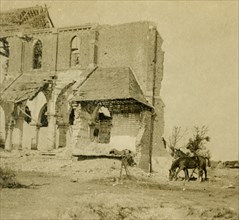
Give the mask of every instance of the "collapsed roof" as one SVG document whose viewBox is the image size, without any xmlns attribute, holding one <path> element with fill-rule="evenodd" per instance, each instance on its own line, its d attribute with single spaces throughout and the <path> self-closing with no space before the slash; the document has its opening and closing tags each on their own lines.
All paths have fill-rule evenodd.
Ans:
<svg viewBox="0 0 239 220">
<path fill-rule="evenodd" d="M 48 85 L 51 78 L 50 76 L 44 75 L 34 75 L 24 74 L 19 76 L 16 80 L 7 85 L 2 86 L 3 88 L 0 87 L 0 103 L 1 101 L 17 103 L 27 100 L 27 99 L 32 100 L 38 93 L 44 89 L 44 87 Z"/>
<path fill-rule="evenodd" d="M 49 28 L 54 27 L 54 26 L 49 15 L 47 7 L 37 6 L 33 7 L 23 8 L 18 9 L 14 9 L 0 13 L 0 26 L 1 32 L 11 29 L 28 28 Z"/>
</svg>

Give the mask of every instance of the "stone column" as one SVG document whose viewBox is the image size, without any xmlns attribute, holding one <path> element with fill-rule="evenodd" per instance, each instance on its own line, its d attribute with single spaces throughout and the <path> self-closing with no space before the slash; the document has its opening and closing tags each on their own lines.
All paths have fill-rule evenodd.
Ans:
<svg viewBox="0 0 239 220">
<path fill-rule="evenodd" d="M 51 150 L 56 148 L 56 121 L 57 123 L 56 116 L 56 98 L 57 96 L 56 91 L 53 84 L 52 87 L 50 91 L 51 92 L 48 99 L 47 106 L 48 125 L 48 129 L 47 146 L 48 150 Z"/>
<path fill-rule="evenodd" d="M 5 122 L 5 142 L 6 142 L 8 134 L 9 124 L 9 122 Z"/>
<path fill-rule="evenodd" d="M 37 150 L 38 148 L 39 134 L 40 129 L 41 125 L 41 123 L 32 123 L 29 125 L 34 126 L 35 126 L 35 138 L 34 136 L 31 140 L 31 150 Z"/>
<path fill-rule="evenodd" d="M 81 120 L 80 118 L 81 112 L 81 104 L 79 103 L 74 102 L 73 104 L 72 102 L 72 106 L 75 112 L 75 119 L 73 127 L 72 125 L 73 130 L 72 134 L 71 143 L 72 148 L 75 148 L 77 145 L 77 143 L 80 137 Z"/>
<path fill-rule="evenodd" d="M 90 124 L 89 122 L 90 132 L 90 138 L 92 142 L 95 140 L 94 134 L 95 124 L 96 123 L 91 122 Z"/>
<path fill-rule="evenodd" d="M 14 126 L 14 122 L 13 120 L 9 120 L 11 121 L 7 123 L 6 126 L 6 132 L 7 130 L 6 135 L 5 148 L 7 151 L 11 151 L 12 149 L 12 135 Z"/>
<path fill-rule="evenodd" d="M 13 147 L 19 150 L 22 150 L 22 146 L 23 130 L 23 125 L 24 119 L 23 115 L 21 115 L 16 118 L 16 124 L 14 128 L 14 138 Z"/>
<path fill-rule="evenodd" d="M 51 150 L 56 148 L 56 118 L 55 114 L 48 114 L 48 133 L 47 142 L 48 150 Z"/>
<path fill-rule="evenodd" d="M 59 135 L 59 146 L 57 147 L 61 148 L 66 146 L 66 136 L 67 130 L 69 126 L 67 123 L 58 123 Z"/>
</svg>

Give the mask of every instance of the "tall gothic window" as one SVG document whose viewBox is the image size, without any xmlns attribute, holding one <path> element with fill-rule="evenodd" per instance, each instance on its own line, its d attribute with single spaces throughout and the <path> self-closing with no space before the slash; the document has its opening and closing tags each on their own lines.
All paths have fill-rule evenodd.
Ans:
<svg viewBox="0 0 239 220">
<path fill-rule="evenodd" d="M 76 36 L 72 38 L 71 45 L 71 58 L 70 62 L 72 63 L 70 63 L 71 67 L 79 66 L 80 64 L 79 56 L 80 54 L 80 39 Z"/>
<path fill-rule="evenodd" d="M 33 50 L 33 69 L 40 69 L 42 66 L 42 42 L 39 40 L 37 40 L 34 45 Z"/>
<path fill-rule="evenodd" d="M 0 38 L 0 57 L 2 65 L 2 69 L 4 74 L 7 74 L 8 70 L 9 52 L 10 53 L 9 47 L 9 43 L 7 39 L 8 38 Z M 1 82 L 3 80 L 0 80 L 0 84 Z M 3 76 L 2 77 L 3 79 Z"/>
</svg>

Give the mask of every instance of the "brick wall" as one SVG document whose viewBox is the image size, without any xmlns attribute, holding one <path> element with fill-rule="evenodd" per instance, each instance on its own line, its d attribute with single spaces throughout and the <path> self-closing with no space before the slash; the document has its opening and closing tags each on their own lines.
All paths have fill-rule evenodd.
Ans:
<svg viewBox="0 0 239 220">
<path fill-rule="evenodd" d="M 144 92 L 146 91 L 147 73 L 147 40 L 149 24 L 148 22 L 138 22 L 136 23 L 127 24 L 112 26 L 102 26 L 99 30 L 98 42 L 97 63 L 99 66 L 112 67 L 123 66 L 127 67 L 131 67 L 141 87 Z"/>
<path fill-rule="evenodd" d="M 110 145 L 114 148 L 118 149 L 119 150 L 128 149 L 133 151 L 134 153 L 136 150 L 135 143 L 137 134 L 138 134 L 140 127 L 140 114 L 138 113 L 122 113 L 120 114 L 113 114 L 112 124 Z"/>
<path fill-rule="evenodd" d="M 104 154 L 108 154 L 111 149 L 115 148 L 119 150 L 128 149 L 133 150 L 131 151 L 136 152 L 136 147 L 135 145 L 136 141 L 136 137 L 139 131 L 141 121 L 139 113 L 125 114 L 127 113 L 121 114 L 113 114 L 111 132 L 110 143 L 106 144 L 100 143 L 95 142 L 97 141 L 91 141 L 90 136 L 90 132 L 89 123 L 91 118 L 89 114 L 85 111 L 83 106 L 80 116 L 75 120 L 75 124 L 72 126 L 73 130 L 74 147 L 77 153 L 82 154 L 99 154 L 97 153 Z M 144 154 L 143 150 L 141 153 Z M 148 158 L 148 152 L 147 155 Z"/>
<path fill-rule="evenodd" d="M 80 64 L 79 68 L 84 69 L 93 63 L 103 67 L 116 67 L 120 66 L 127 67 L 131 67 L 147 99 L 152 103 L 154 73 L 156 36 L 156 27 L 149 22 L 136 22 L 134 23 L 110 26 L 100 26 L 85 30 L 81 29 L 68 30 L 54 29 L 43 32 L 39 31 L 28 35 L 33 37 L 33 41 L 27 42 L 17 37 L 13 37 L 9 38 L 10 49 L 9 70 L 10 74 L 23 70 L 25 72 L 32 71 L 33 51 L 33 43 L 35 39 L 41 40 L 43 45 L 42 64 L 42 68 L 34 71 L 54 71 L 57 63 L 57 71 L 70 69 L 71 46 L 71 42 L 74 36 L 80 37 Z"/>
<path fill-rule="evenodd" d="M 33 65 L 32 67 L 33 61 L 33 48 L 34 40 L 38 40 L 37 39 L 41 40 L 43 46 L 42 49 L 42 68 L 38 70 L 34 70 L 37 71 L 46 71 L 44 72 L 50 71 L 54 71 L 55 67 L 56 57 L 56 46 L 57 36 L 56 34 L 48 33 L 40 33 L 42 34 L 37 34 L 33 36 L 34 38 L 33 42 L 25 43 L 26 47 L 25 45 L 24 67 L 24 71 L 32 71 L 33 69 Z"/>
<path fill-rule="evenodd" d="M 8 71 L 12 76 L 16 76 L 21 72 L 22 64 L 22 51 L 23 45 L 22 47 L 22 42 L 19 38 L 15 37 L 10 37 L 8 40 L 10 49 L 8 50 L 10 51 L 9 56 L 9 67 Z"/>
<path fill-rule="evenodd" d="M 58 37 L 58 43 L 57 64 L 57 69 L 59 70 L 63 70 L 68 69 L 70 68 L 71 42 L 73 38 L 73 37 L 77 36 L 79 38 L 80 42 L 80 64 L 79 68 L 83 69 L 87 68 L 89 64 L 95 63 L 95 44 L 97 35 L 96 31 L 92 30 L 77 30 L 79 31 L 63 32 L 59 32 Z"/>
<path fill-rule="evenodd" d="M 112 122 L 113 126 L 111 132 L 112 136 L 125 136 L 123 135 L 134 137 L 137 135 L 140 125 L 140 114 L 138 113 L 123 113 L 119 114 L 113 114 L 113 117 Z"/>
</svg>

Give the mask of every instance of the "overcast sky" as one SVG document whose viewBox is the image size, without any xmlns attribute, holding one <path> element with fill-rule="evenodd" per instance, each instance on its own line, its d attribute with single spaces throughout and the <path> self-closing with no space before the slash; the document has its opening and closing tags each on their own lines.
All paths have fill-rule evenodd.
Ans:
<svg viewBox="0 0 239 220">
<path fill-rule="evenodd" d="M 165 133 L 164 135 L 167 139 L 173 127 L 178 126 L 189 129 L 189 136 L 193 126 L 200 126 L 204 125 L 208 126 L 211 140 L 207 145 L 211 151 L 213 159 L 220 160 L 229 160 L 238 159 L 238 1 L 137 1 L 49 1 L 45 2 L 35 1 L 1 1 L 1 10 L 5 10 L 17 7 L 23 7 L 46 4 L 49 6 L 49 12 L 54 24 L 58 27 L 76 25 L 87 23 L 114 24 L 143 20 L 147 20 L 155 22 L 159 32 L 164 40 L 163 49 L 165 51 L 164 74 L 161 95 L 165 105 Z M 182 141 L 186 143 L 187 138 Z"/>
</svg>

